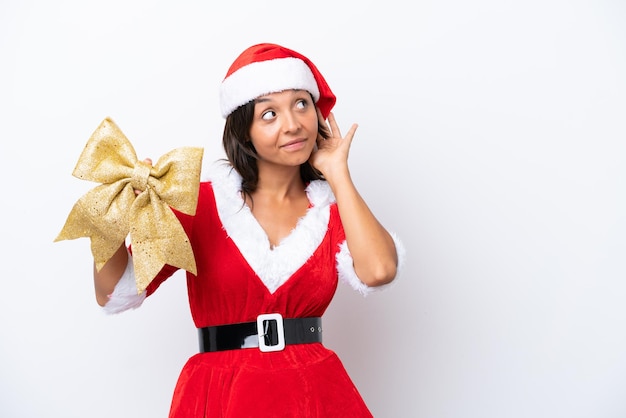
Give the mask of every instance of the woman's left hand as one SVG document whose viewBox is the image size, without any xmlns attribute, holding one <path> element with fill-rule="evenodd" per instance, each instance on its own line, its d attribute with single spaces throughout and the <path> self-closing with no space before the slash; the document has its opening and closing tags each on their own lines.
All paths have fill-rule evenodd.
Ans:
<svg viewBox="0 0 626 418">
<path fill-rule="evenodd" d="M 327 140 L 318 135 L 317 144 L 317 148 L 311 155 L 309 161 L 313 167 L 319 171 L 327 178 L 332 175 L 337 170 L 347 170 L 347 163 L 349 151 L 354 135 L 358 126 L 356 123 L 352 125 L 345 137 L 342 137 L 341 133 L 333 113 L 331 112 L 328 117 L 328 124 L 331 135 Z M 318 116 L 321 120 L 322 116 L 318 109 Z"/>
</svg>

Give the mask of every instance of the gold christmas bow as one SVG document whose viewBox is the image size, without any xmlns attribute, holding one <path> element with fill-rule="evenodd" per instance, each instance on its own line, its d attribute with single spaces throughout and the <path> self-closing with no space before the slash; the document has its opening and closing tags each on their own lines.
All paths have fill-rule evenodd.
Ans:
<svg viewBox="0 0 626 418">
<path fill-rule="evenodd" d="M 134 149 L 120 129 L 110 118 L 106 118 L 89 139 L 72 174 L 80 179 L 103 183 L 83 195 L 73 207 L 62 230 L 54 241 L 87 237 L 91 238 L 91 249 L 98 271 L 105 264 L 130 235 L 138 293 L 143 291 L 166 263 L 196 274 L 196 263 L 188 237 L 171 208 L 190 215 L 195 214 L 199 188 L 203 149 L 190 147 L 176 149 L 162 156 L 154 166 L 138 160 Z M 137 196 L 135 189 L 142 191 Z"/>
</svg>

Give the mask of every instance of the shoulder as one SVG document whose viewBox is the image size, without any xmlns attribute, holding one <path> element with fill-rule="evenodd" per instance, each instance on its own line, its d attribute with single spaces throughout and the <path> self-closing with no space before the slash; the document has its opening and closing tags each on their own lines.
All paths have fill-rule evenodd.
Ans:
<svg viewBox="0 0 626 418">
<path fill-rule="evenodd" d="M 212 163 L 207 170 L 202 176 L 201 183 L 203 185 L 209 185 L 216 189 L 228 189 L 236 191 L 240 190 L 242 178 L 232 166 L 227 161 L 219 160 Z"/>
<path fill-rule="evenodd" d="M 202 177 L 200 193 L 200 200 L 206 202 L 211 201 L 221 215 L 227 216 L 240 210 L 244 204 L 241 194 L 241 186 L 242 178 L 232 166 L 227 161 L 219 160 L 210 165 L 205 173 Z"/>
<path fill-rule="evenodd" d="M 216 193 L 223 194 L 235 194 L 239 192 L 241 188 L 241 177 L 229 163 L 221 160 L 218 160 L 210 165 L 205 173 L 203 173 L 200 184 L 200 195 L 209 193 L 210 194 Z"/>
<path fill-rule="evenodd" d="M 321 180 L 314 180 L 307 186 L 306 191 L 311 207 L 309 211 L 313 217 L 317 216 L 324 220 L 322 222 L 326 225 L 326 229 L 330 231 L 335 240 L 343 241 L 343 228 L 336 201 L 334 194 L 328 182 Z"/>
<path fill-rule="evenodd" d="M 330 186 L 326 181 L 320 180 L 315 180 L 310 182 L 306 189 L 307 196 L 310 202 L 313 207 L 323 207 L 333 205 L 335 202 L 335 197 Z"/>
</svg>

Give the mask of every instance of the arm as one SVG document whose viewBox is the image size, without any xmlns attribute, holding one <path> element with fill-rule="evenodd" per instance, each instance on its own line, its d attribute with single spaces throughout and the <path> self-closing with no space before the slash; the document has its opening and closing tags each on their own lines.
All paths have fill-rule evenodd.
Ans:
<svg viewBox="0 0 626 418">
<path fill-rule="evenodd" d="M 94 285 L 97 303 L 101 306 L 103 306 L 109 301 L 109 295 L 111 295 L 125 270 L 128 262 L 128 251 L 124 242 L 120 247 L 99 271 L 97 271 L 94 264 Z"/>
<path fill-rule="evenodd" d="M 353 259 L 355 272 L 361 281 L 368 286 L 378 286 L 386 284 L 392 281 L 396 275 L 398 263 L 398 256 L 392 237 L 379 222 L 369 208 L 357 190 L 351 178 L 347 163 L 349 148 L 358 125 L 352 126 L 345 138 L 342 138 L 333 114 L 328 117 L 332 137 L 326 140 L 319 138 L 318 143 L 318 149 L 311 157 L 311 164 L 322 173 L 328 182 L 335 196 L 339 213 L 344 229 L 348 247 Z"/>
</svg>

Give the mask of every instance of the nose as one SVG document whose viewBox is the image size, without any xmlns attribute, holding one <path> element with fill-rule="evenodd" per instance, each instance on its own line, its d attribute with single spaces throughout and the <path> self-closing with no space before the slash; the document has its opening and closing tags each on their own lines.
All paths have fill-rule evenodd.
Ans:
<svg viewBox="0 0 626 418">
<path fill-rule="evenodd" d="M 286 133 L 290 133 L 297 132 L 300 128 L 301 124 L 297 114 L 294 112 L 290 111 L 288 112 L 284 112 L 282 116 L 283 116 L 282 125 L 283 131 Z"/>
</svg>

